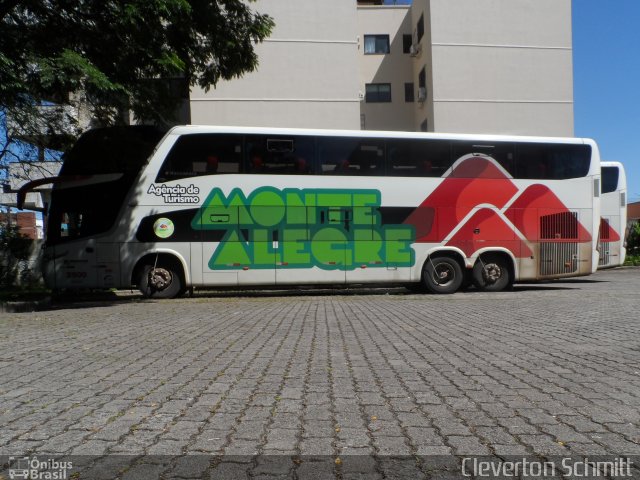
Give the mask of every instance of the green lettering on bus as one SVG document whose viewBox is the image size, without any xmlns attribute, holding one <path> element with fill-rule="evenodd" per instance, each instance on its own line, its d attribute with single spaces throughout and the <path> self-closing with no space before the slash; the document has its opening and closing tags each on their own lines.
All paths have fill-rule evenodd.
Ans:
<svg viewBox="0 0 640 480">
<path fill-rule="evenodd" d="M 307 268 L 316 267 L 327 270 L 353 270 L 363 266 L 377 268 L 390 266 L 406 267 L 415 265 L 415 253 L 411 246 L 415 239 L 415 228 L 411 225 L 383 225 L 380 217 L 381 195 L 378 190 L 368 189 L 357 190 L 337 189 L 277 189 L 273 187 L 260 187 L 247 197 L 241 189 L 235 188 L 226 196 L 219 187 L 213 189 L 192 221 L 192 229 L 225 230 L 225 234 L 213 253 L 208 264 L 211 270 L 238 270 L 246 267 L 260 269 L 277 268 Z"/>
</svg>

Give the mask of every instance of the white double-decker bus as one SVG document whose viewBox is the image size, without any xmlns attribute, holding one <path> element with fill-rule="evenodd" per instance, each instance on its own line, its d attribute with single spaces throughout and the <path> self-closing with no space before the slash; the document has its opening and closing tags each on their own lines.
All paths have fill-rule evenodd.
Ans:
<svg viewBox="0 0 640 480">
<path fill-rule="evenodd" d="M 602 189 L 601 194 L 601 220 L 599 232 L 599 269 L 615 267 L 623 264 L 626 257 L 625 238 L 627 219 L 627 208 L 626 203 L 627 187 L 625 170 L 621 162 L 602 161 L 601 166 Z"/>
<path fill-rule="evenodd" d="M 592 274 L 598 266 L 597 234 L 600 223 L 600 159 L 596 143 L 587 139 L 322 130 L 185 126 L 174 128 L 165 135 L 148 128 L 90 130 L 67 155 L 59 178 L 55 178 L 47 232 L 44 268 L 46 283 L 53 288 L 105 288 L 138 286 L 146 296 L 161 298 L 178 296 L 188 288 L 204 286 L 221 287 L 396 283 L 449 294 L 472 282 L 480 290 L 499 291 L 516 282 Z"/>
</svg>

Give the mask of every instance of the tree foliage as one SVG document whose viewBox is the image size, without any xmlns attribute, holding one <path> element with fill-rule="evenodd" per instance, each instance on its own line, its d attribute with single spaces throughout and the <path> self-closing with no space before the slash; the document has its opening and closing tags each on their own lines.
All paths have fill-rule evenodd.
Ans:
<svg viewBox="0 0 640 480">
<path fill-rule="evenodd" d="M 0 287 L 5 288 L 25 280 L 29 280 L 30 272 L 28 261 L 33 244 L 32 240 L 19 232 L 19 227 L 8 225 L 3 222 L 0 225 Z"/>
<path fill-rule="evenodd" d="M 40 122 L 39 128 L 59 128 L 62 123 L 74 120 L 67 110 L 43 109 L 42 103 L 70 104 L 81 102 L 89 107 L 91 115 L 104 125 L 116 124 L 122 121 L 124 112 L 132 112 L 137 118 L 164 124 L 188 92 L 188 87 L 198 85 L 207 90 L 221 80 L 231 79 L 256 68 L 258 60 L 253 47 L 269 35 L 274 23 L 269 16 L 253 12 L 246 1 L 236 0 L 1 0 L 0 5 L 0 107 L 21 122 Z M 47 111 L 48 118 L 42 118 L 43 110 Z"/>
<path fill-rule="evenodd" d="M 627 245 L 627 252 L 632 255 L 640 255 L 640 222 L 635 222 L 629 227 L 628 236 L 626 240 Z"/>
</svg>

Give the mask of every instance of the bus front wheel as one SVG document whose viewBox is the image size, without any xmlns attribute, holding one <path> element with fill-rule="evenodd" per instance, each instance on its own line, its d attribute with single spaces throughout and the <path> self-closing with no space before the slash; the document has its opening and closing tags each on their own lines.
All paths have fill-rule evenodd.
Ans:
<svg viewBox="0 0 640 480">
<path fill-rule="evenodd" d="M 165 299 L 178 297 L 184 291 L 183 280 L 177 268 L 167 265 L 145 265 L 141 272 L 141 276 L 138 284 L 140 290 L 145 297 L 150 298 Z"/>
<path fill-rule="evenodd" d="M 473 283 L 479 290 L 484 291 L 496 292 L 501 291 L 511 285 L 512 277 L 510 263 L 503 255 L 491 254 L 480 255 L 473 268 Z"/>
<path fill-rule="evenodd" d="M 451 294 L 456 292 L 462 284 L 463 280 L 463 274 L 461 266 L 455 259 L 448 257 L 430 257 L 426 262 L 423 271 L 423 281 L 425 286 L 430 292 L 440 294 Z"/>
</svg>

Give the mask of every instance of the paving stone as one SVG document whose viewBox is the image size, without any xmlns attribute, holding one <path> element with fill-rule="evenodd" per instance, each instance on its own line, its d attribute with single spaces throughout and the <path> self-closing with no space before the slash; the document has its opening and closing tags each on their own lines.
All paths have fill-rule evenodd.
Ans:
<svg viewBox="0 0 640 480">
<path fill-rule="evenodd" d="M 299 448 L 301 455 L 332 455 L 334 452 L 334 446 L 333 448 L 334 439 L 330 437 L 312 437 L 301 440 Z"/>
<path fill-rule="evenodd" d="M 461 455 L 486 455 L 490 453 L 490 451 L 485 445 L 481 444 L 476 437 L 468 436 L 455 436 L 447 436 L 446 441 L 454 449 L 454 453 Z"/>
<path fill-rule="evenodd" d="M 593 278 L 515 287 L 513 291 L 496 294 L 473 291 L 448 296 L 404 294 L 391 289 L 296 293 L 207 293 L 171 301 L 111 301 L 106 305 L 77 304 L 37 313 L 0 314 L 0 352 L 10 352 L 0 360 L 0 453 L 23 454 L 29 451 L 84 454 L 171 454 L 178 452 L 239 455 L 320 453 L 346 455 L 446 455 L 450 453 L 507 455 L 637 453 L 640 440 L 640 377 L 632 366 L 640 364 L 637 294 L 640 289 L 639 268 L 599 271 Z M 231 462 L 218 468 L 241 475 L 248 470 Z M 207 464 L 195 476 L 217 478 Z M 377 465 L 374 475 L 388 474 Z M 342 471 L 342 479 L 357 474 Z M 271 476 L 266 469 L 255 476 Z"/>
<path fill-rule="evenodd" d="M 375 437 L 372 442 L 379 455 L 388 455 L 407 456 L 412 453 L 410 448 L 407 444 L 405 437 Z"/>
<path fill-rule="evenodd" d="M 407 434 L 413 443 L 417 447 L 426 445 L 437 446 L 444 446 L 443 439 L 438 433 L 436 429 L 430 428 L 420 428 L 410 427 L 405 430 Z"/>
</svg>

